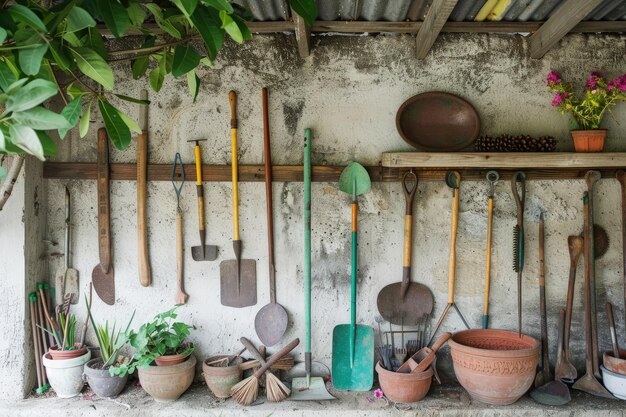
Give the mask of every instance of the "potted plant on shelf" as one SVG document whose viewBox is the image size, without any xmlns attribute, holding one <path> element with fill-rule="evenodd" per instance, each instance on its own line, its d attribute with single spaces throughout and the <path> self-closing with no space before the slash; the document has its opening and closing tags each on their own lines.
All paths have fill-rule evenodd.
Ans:
<svg viewBox="0 0 626 417">
<path fill-rule="evenodd" d="M 571 132 L 576 152 L 598 152 L 603 150 L 607 129 L 600 129 L 601 122 L 606 113 L 611 111 L 611 107 L 615 106 L 619 100 L 626 100 L 626 73 L 610 81 L 606 81 L 604 73 L 597 71 L 591 72 L 585 85 L 583 93 L 579 96 L 575 91 L 572 83 L 563 81 L 558 71 L 551 71 L 546 79 L 548 90 L 553 94 L 552 106 L 558 109 L 563 114 L 571 112 L 574 129 Z"/>
<path fill-rule="evenodd" d="M 177 318 L 176 309 L 181 305 L 177 305 L 173 308 L 155 316 L 153 320 L 144 324 L 136 331 L 129 334 L 130 345 L 137 350 L 129 362 L 120 364 L 111 368 L 111 374 L 120 375 L 132 374 L 137 369 L 140 382 L 145 391 L 157 401 L 162 402 L 174 401 L 188 389 L 194 379 L 196 360 L 192 353 L 195 349 L 194 345 L 186 340 L 193 326 L 180 322 L 173 322 Z"/>
<path fill-rule="evenodd" d="M 107 320 L 104 326 L 96 325 L 89 305 L 86 301 L 87 307 L 88 315 L 96 336 L 100 350 L 101 357 L 90 360 L 85 365 L 84 374 L 89 385 L 98 396 L 104 398 L 112 398 L 117 397 L 124 388 L 128 377 L 127 373 L 114 374 L 113 367 L 128 363 L 129 359 L 120 354 L 122 348 L 128 343 L 131 332 L 130 327 L 135 314 L 134 311 L 124 331 L 116 330 L 115 324 L 110 328 Z"/>
</svg>

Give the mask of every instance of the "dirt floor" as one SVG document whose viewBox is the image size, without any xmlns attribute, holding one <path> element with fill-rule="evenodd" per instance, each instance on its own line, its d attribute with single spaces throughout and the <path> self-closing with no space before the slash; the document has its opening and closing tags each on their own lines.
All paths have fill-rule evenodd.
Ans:
<svg viewBox="0 0 626 417">
<path fill-rule="evenodd" d="M 0 416 L 44 416 L 48 417 L 65 416 L 69 417 L 78 416 L 213 416 L 217 417 L 242 416 L 267 417 L 295 416 L 352 416 L 356 417 L 393 416 L 397 415 L 422 417 L 439 416 L 476 416 L 493 417 L 516 416 L 525 417 L 529 416 L 572 417 L 582 416 L 607 417 L 626 417 L 626 409 L 621 401 L 599 399 L 577 391 L 572 391 L 572 403 L 562 407 L 547 407 L 538 404 L 526 396 L 512 406 L 489 406 L 471 399 L 464 389 L 457 385 L 434 386 L 422 402 L 410 404 L 396 404 L 384 399 L 374 398 L 373 391 L 366 393 L 347 393 L 328 390 L 339 399 L 335 401 L 322 401 L 269 403 L 262 395 L 255 405 L 245 408 L 239 406 L 232 400 L 220 400 L 209 393 L 205 384 L 196 383 L 178 401 L 171 403 L 158 403 L 133 383 L 129 384 L 123 394 L 115 400 L 99 399 L 86 387 L 81 395 L 72 399 L 60 399 L 50 392 L 40 396 L 33 396 L 16 403 L 0 403 Z"/>
</svg>

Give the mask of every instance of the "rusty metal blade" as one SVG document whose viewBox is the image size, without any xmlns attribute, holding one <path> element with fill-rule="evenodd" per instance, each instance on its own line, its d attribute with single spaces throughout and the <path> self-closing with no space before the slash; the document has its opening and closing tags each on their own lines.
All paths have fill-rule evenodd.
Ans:
<svg viewBox="0 0 626 417">
<path fill-rule="evenodd" d="M 434 302 L 432 293 L 428 287 L 419 283 L 411 282 L 403 299 L 401 292 L 402 282 L 398 282 L 386 286 L 379 292 L 377 300 L 377 306 L 380 313 L 387 321 L 400 326 L 402 320 L 404 325 L 415 326 L 425 316 L 432 314 Z"/>
<path fill-rule="evenodd" d="M 97 294 L 101 299 L 104 302 L 109 305 L 113 305 L 115 302 L 114 270 L 112 264 L 108 273 L 105 273 L 100 264 L 97 264 L 92 271 L 92 280 L 93 286 Z"/>
<path fill-rule="evenodd" d="M 225 306 L 240 308 L 256 305 L 257 301 L 256 261 L 251 259 L 241 259 L 239 262 L 239 283 L 238 280 L 237 260 L 230 260 L 222 261 L 220 265 L 221 299 L 221 304 Z"/>
<path fill-rule="evenodd" d="M 201 246 L 194 246 L 190 249 L 192 249 L 192 257 L 194 261 L 213 261 L 217 259 L 218 253 L 218 247 L 214 245 L 204 245 L 204 257 L 203 255 Z"/>
<path fill-rule="evenodd" d="M 257 314 L 255 318 L 255 329 L 258 336 L 262 343 L 267 346 L 274 346 L 280 341 L 286 330 L 288 323 L 288 316 L 287 312 L 282 305 L 275 303 L 271 303 L 264 306 Z"/>
</svg>

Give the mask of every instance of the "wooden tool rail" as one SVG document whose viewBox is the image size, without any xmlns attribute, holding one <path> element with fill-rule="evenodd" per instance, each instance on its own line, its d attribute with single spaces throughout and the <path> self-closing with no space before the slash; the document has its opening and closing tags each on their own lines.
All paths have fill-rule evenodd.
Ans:
<svg viewBox="0 0 626 417">
<path fill-rule="evenodd" d="M 393 168 L 380 166 L 366 166 L 372 182 L 389 182 L 400 181 L 404 173 L 411 169 L 416 172 L 420 181 L 444 181 L 447 170 L 454 169 L 460 171 L 463 181 L 484 181 L 487 171 L 491 169 L 497 169 L 500 175 L 500 180 L 510 179 L 513 173 L 519 169 L 504 168 L 495 166 L 487 168 L 466 168 L 455 166 L 434 168 L 412 167 Z M 80 163 L 46 162 L 43 169 L 43 178 L 48 179 L 87 180 L 95 180 L 97 176 L 97 168 L 95 163 Z M 598 168 L 604 178 L 614 178 L 618 167 L 605 169 L 597 167 L 583 168 L 522 169 L 527 175 L 527 180 L 552 180 L 579 179 L 583 178 L 588 169 Z M 277 182 L 303 182 L 303 167 L 296 165 L 272 166 L 272 181 Z M 231 182 L 231 165 L 203 165 L 202 172 L 204 182 Z M 312 166 L 312 182 L 337 182 L 345 166 Z M 110 165 L 111 180 L 129 180 L 136 181 L 136 163 L 118 163 Z M 239 182 L 264 182 L 264 165 L 239 165 Z M 171 164 L 149 164 L 147 171 L 148 181 L 171 181 Z M 195 166 L 191 164 L 185 164 L 185 181 L 195 181 Z"/>
</svg>

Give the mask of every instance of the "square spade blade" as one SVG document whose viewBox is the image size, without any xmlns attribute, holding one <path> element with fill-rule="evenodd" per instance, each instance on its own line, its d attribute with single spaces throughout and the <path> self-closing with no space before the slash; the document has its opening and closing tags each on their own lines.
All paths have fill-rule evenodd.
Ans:
<svg viewBox="0 0 626 417">
<path fill-rule="evenodd" d="M 240 308 L 256 305 L 257 301 L 256 261 L 251 259 L 241 259 L 239 263 L 240 272 L 239 277 L 239 283 L 237 276 L 237 260 L 226 260 L 221 262 L 220 267 L 220 281 L 221 285 L 220 294 L 221 304 L 225 306 Z"/>
</svg>

